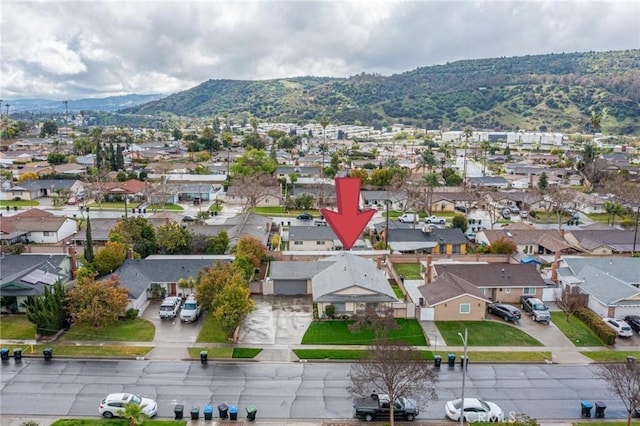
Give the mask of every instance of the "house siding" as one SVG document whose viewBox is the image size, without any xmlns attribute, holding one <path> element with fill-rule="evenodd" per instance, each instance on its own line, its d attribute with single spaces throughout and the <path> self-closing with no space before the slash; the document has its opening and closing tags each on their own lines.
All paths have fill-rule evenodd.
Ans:
<svg viewBox="0 0 640 426">
<path fill-rule="evenodd" d="M 471 321 L 485 320 L 486 303 L 474 297 L 464 295 L 448 301 L 434 306 L 434 321 L 458 321 L 462 320 Z M 467 314 L 460 313 L 460 305 L 468 303 L 470 307 L 470 312 Z"/>
</svg>

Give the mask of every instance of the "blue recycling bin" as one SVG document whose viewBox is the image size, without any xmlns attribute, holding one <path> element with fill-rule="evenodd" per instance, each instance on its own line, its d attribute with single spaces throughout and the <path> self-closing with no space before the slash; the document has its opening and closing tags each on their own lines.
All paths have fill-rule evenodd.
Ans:
<svg viewBox="0 0 640 426">
<path fill-rule="evenodd" d="M 209 405 L 208 405 L 203 408 L 203 413 L 205 421 L 206 420 L 212 420 L 213 414 L 213 406 Z"/>
<path fill-rule="evenodd" d="M 238 413 L 238 409 L 237 406 L 230 406 L 229 409 L 229 420 L 237 420 Z"/>
<path fill-rule="evenodd" d="M 453 368 L 455 365 L 456 355 L 454 354 L 449 353 L 448 356 L 448 366 Z"/>
<path fill-rule="evenodd" d="M 591 411 L 593 407 L 592 403 L 588 401 L 582 401 L 581 404 L 581 415 L 584 417 L 590 418 L 591 416 Z"/>
<path fill-rule="evenodd" d="M 9 353 L 10 349 L 8 348 L 4 348 L 0 349 L 0 359 L 4 362 L 9 360 Z"/>
</svg>

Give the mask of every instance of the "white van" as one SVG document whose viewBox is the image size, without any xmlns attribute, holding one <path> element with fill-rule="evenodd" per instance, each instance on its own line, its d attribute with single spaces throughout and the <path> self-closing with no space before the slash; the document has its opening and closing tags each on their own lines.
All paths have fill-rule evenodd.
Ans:
<svg viewBox="0 0 640 426">
<path fill-rule="evenodd" d="M 179 297 L 166 297 L 163 301 L 160 307 L 159 313 L 160 319 L 174 319 L 178 314 L 180 307 L 182 299 Z"/>
<path fill-rule="evenodd" d="M 414 213 L 406 213 L 398 217 L 398 221 L 402 223 L 411 223 L 418 222 L 419 220 L 418 216 Z"/>
</svg>

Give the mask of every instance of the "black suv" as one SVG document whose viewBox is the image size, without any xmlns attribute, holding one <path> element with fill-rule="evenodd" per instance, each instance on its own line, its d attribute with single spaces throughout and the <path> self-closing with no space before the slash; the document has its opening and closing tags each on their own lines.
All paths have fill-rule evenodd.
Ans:
<svg viewBox="0 0 640 426">
<path fill-rule="evenodd" d="M 487 309 L 489 314 L 493 314 L 498 316 L 502 318 L 506 321 L 510 321 L 515 322 L 519 321 L 521 317 L 521 311 L 512 305 L 496 303 L 493 303 L 488 305 Z"/>
<path fill-rule="evenodd" d="M 632 329 L 640 334 L 640 316 L 634 315 L 630 315 L 625 317 L 624 316 L 624 320 Z"/>
</svg>

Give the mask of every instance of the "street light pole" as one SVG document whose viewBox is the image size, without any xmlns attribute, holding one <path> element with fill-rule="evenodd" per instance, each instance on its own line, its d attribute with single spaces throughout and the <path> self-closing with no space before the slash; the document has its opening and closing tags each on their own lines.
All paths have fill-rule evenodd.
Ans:
<svg viewBox="0 0 640 426">
<path fill-rule="evenodd" d="M 635 255 L 636 244 L 637 240 L 638 229 L 640 210 L 640 204 L 636 204 L 636 209 L 635 226 L 633 243 L 631 256 L 634 257 Z"/>
<path fill-rule="evenodd" d="M 389 241 L 389 205 L 390 201 L 389 200 L 385 200 L 386 208 L 386 217 L 385 236 L 385 251 L 389 249 L 388 239 Z"/>
<path fill-rule="evenodd" d="M 462 366 L 462 389 L 461 393 L 460 416 L 460 426 L 463 426 L 465 421 L 464 418 L 464 413 L 465 391 L 465 385 L 467 362 L 467 350 L 468 334 L 468 330 L 469 329 L 465 328 L 464 336 L 459 332 L 458 334 L 462 340 L 463 344 L 463 356 L 461 364 Z"/>
</svg>

